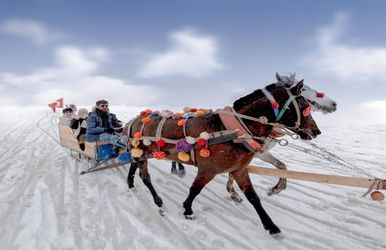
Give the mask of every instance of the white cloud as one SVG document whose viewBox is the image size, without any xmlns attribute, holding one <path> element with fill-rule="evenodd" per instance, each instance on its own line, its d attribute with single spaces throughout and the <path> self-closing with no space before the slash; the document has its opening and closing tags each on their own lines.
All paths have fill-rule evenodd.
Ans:
<svg viewBox="0 0 386 250">
<path fill-rule="evenodd" d="M 29 39 L 36 44 L 44 44 L 51 41 L 60 39 L 65 36 L 62 32 L 55 31 L 50 29 L 43 24 L 34 20 L 22 19 L 10 19 L 0 23 L 0 31 L 17 36 Z"/>
<path fill-rule="evenodd" d="M 222 68 L 221 64 L 216 57 L 218 50 L 216 40 L 209 36 L 200 35 L 190 30 L 183 30 L 172 33 L 169 37 L 172 43 L 170 48 L 165 52 L 153 55 L 151 59 L 143 65 L 139 72 L 139 76 L 144 78 L 153 77 L 177 75 L 192 77 L 197 78 L 205 76 L 211 73 L 211 72 Z"/>
<path fill-rule="evenodd" d="M 315 51 L 307 55 L 303 60 L 303 64 L 314 72 L 321 74 L 319 75 L 331 76 L 343 82 L 362 82 L 386 77 L 386 47 L 355 46 L 344 44 L 338 40 L 344 32 L 348 21 L 348 14 L 344 13 L 340 13 L 335 16 L 334 22 L 330 25 L 319 29 L 319 30 L 315 39 L 317 45 Z"/>
<path fill-rule="evenodd" d="M 32 73 L 24 75 L 7 72 L 0 73 L 0 84 L 1 88 L 0 97 L 0 104 L 4 105 L 17 104 L 42 105 L 50 102 L 60 97 L 64 97 L 65 101 L 85 105 L 91 105 L 98 99 L 105 98 L 110 100 L 111 104 L 116 105 L 146 105 L 157 99 L 158 93 L 149 87 L 130 85 L 119 79 L 101 75 L 97 75 L 97 71 L 104 62 L 109 58 L 109 54 L 107 50 L 102 48 L 97 48 L 83 49 L 72 46 L 61 46 L 54 51 L 56 61 L 55 66 L 38 69 Z"/>
<path fill-rule="evenodd" d="M 386 122 L 386 100 L 372 100 L 374 101 L 370 101 L 364 102 L 359 104 L 358 109 L 359 112 L 358 117 L 362 117 L 360 122 L 367 124 L 385 124 Z"/>
</svg>

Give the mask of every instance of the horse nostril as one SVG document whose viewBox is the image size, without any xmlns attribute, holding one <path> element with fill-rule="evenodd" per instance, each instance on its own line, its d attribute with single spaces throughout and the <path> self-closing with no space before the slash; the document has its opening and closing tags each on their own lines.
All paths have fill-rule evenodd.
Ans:
<svg viewBox="0 0 386 250">
<path fill-rule="evenodd" d="M 335 107 L 337 107 L 337 103 L 335 102 L 334 102 L 331 104 Z"/>
</svg>

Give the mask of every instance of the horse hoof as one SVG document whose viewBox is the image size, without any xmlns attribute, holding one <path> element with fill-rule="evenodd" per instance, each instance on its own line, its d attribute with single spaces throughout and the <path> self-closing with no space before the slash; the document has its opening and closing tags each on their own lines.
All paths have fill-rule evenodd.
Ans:
<svg viewBox="0 0 386 250">
<path fill-rule="evenodd" d="M 129 187 L 129 191 L 135 193 L 137 192 L 136 188 L 134 187 L 130 188 Z"/>
<path fill-rule="evenodd" d="M 178 169 L 172 169 L 171 172 L 171 174 L 179 176 L 177 175 L 179 174 L 177 170 Z"/>
<path fill-rule="evenodd" d="M 185 215 L 185 219 L 192 220 L 196 219 L 195 215 L 193 214 L 189 215 Z"/>
<path fill-rule="evenodd" d="M 240 203 L 244 200 L 239 196 L 231 196 L 231 199 L 236 203 Z"/>
<path fill-rule="evenodd" d="M 284 239 L 284 235 L 280 232 L 279 233 L 273 234 L 270 235 L 275 239 L 279 240 Z"/>
<path fill-rule="evenodd" d="M 165 214 L 166 210 L 164 206 L 161 206 L 159 209 L 159 213 L 162 217 L 166 215 Z"/>
<path fill-rule="evenodd" d="M 266 226 L 264 228 L 269 231 L 270 235 L 272 235 L 273 236 L 281 233 L 281 231 L 274 223 L 273 225 L 269 226 L 270 227 Z"/>
</svg>

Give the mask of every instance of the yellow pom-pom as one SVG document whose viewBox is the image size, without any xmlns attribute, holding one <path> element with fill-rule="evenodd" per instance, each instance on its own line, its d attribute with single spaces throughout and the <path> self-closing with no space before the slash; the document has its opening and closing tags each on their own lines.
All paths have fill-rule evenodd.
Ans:
<svg viewBox="0 0 386 250">
<path fill-rule="evenodd" d="M 142 137 L 142 132 L 137 132 L 134 134 L 134 138 L 138 139 Z"/>
<path fill-rule="evenodd" d="M 190 155 L 186 153 L 180 152 L 178 154 L 178 159 L 182 160 L 180 161 L 185 161 L 185 162 L 190 160 Z"/>
<path fill-rule="evenodd" d="M 138 148 L 135 148 L 131 150 L 131 153 L 132 157 L 137 158 L 141 157 L 143 154 L 143 150 Z"/>
<path fill-rule="evenodd" d="M 137 140 L 133 140 L 131 143 L 132 146 L 136 148 L 137 147 L 138 147 L 140 143 L 141 142 Z"/>
<path fill-rule="evenodd" d="M 145 124 L 151 122 L 151 118 L 149 117 L 145 117 L 141 119 L 141 122 Z"/>
<path fill-rule="evenodd" d="M 197 116 L 201 116 L 205 114 L 205 112 L 200 110 L 199 110 L 195 112 L 196 117 Z"/>
</svg>

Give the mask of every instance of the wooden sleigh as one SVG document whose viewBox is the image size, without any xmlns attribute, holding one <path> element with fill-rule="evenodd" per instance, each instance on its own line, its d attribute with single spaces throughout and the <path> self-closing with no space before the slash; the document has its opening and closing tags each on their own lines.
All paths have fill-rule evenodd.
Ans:
<svg viewBox="0 0 386 250">
<path fill-rule="evenodd" d="M 95 142 L 85 142 L 85 150 L 81 150 L 79 145 L 79 141 L 75 137 L 71 128 L 67 125 L 59 124 L 58 127 L 59 133 L 59 137 L 60 145 L 68 149 L 72 152 L 76 152 L 79 156 L 78 159 L 86 159 L 88 163 L 89 168 L 86 170 L 81 172 L 80 174 L 84 174 L 87 173 L 124 165 L 129 162 L 120 161 L 116 160 L 117 155 L 113 154 L 112 151 L 113 145 L 106 142 L 99 141 Z"/>
</svg>

